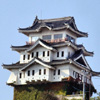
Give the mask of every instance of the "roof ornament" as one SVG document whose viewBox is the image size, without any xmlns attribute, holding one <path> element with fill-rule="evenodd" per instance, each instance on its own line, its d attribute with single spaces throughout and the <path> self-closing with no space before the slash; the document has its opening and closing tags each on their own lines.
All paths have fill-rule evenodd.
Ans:
<svg viewBox="0 0 100 100">
<path fill-rule="evenodd" d="M 33 24 L 33 25 L 37 23 L 39 19 L 38 20 L 38 16 L 36 16 L 34 21 Z"/>
</svg>

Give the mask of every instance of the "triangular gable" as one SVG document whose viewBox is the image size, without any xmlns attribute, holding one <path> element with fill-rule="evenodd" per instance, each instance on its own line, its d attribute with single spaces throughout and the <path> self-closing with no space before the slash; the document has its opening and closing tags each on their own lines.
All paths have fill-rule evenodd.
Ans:
<svg viewBox="0 0 100 100">
<path fill-rule="evenodd" d="M 29 52 L 33 50 L 33 49 L 39 45 L 40 45 L 47 49 L 55 51 L 57 50 L 44 41 L 40 39 L 38 39 L 33 46 L 32 46 L 26 51 Z"/>
<path fill-rule="evenodd" d="M 80 55 L 76 58 L 73 60 L 80 64 L 87 67 L 89 69 L 91 69 L 85 58 L 83 54 Z"/>
<path fill-rule="evenodd" d="M 35 58 L 26 65 L 22 68 L 20 69 L 21 71 L 25 70 L 31 65 L 35 63 L 37 63 L 41 65 L 50 69 L 55 69 L 55 68 L 47 64 L 36 58 Z"/>
<path fill-rule="evenodd" d="M 44 23 L 43 23 L 38 27 L 40 28 L 36 29 L 38 33 L 41 29 L 42 31 L 42 28 L 48 28 L 46 29 L 51 30 L 51 27 L 48 26 Z"/>
</svg>

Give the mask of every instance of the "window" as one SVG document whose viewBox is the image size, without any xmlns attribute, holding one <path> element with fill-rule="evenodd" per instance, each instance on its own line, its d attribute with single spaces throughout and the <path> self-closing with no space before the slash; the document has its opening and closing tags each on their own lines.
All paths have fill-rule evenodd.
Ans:
<svg viewBox="0 0 100 100">
<path fill-rule="evenodd" d="M 39 75 L 41 75 L 41 69 L 39 69 Z"/>
<path fill-rule="evenodd" d="M 75 78 L 79 78 L 79 74 L 76 72 Z"/>
<path fill-rule="evenodd" d="M 28 71 L 28 76 L 30 76 L 30 71 Z"/>
<path fill-rule="evenodd" d="M 54 75 L 56 75 L 56 70 L 54 70 Z"/>
<path fill-rule="evenodd" d="M 75 39 L 71 37 L 71 42 L 74 43 L 75 43 Z"/>
<path fill-rule="evenodd" d="M 59 52 L 57 52 L 57 57 L 59 57 Z"/>
<path fill-rule="evenodd" d="M 75 73 L 77 72 L 73 71 L 73 75 L 75 78 Z"/>
<path fill-rule="evenodd" d="M 38 57 L 38 52 L 36 52 L 36 57 Z"/>
<path fill-rule="evenodd" d="M 28 61 L 30 59 L 30 55 L 28 53 Z"/>
<path fill-rule="evenodd" d="M 32 70 L 32 74 L 34 77 L 35 71 L 35 70 Z"/>
<path fill-rule="evenodd" d="M 46 75 L 46 69 L 44 69 L 44 75 Z"/>
<path fill-rule="evenodd" d="M 45 51 L 43 51 L 43 58 L 45 55 Z"/>
<path fill-rule="evenodd" d="M 25 60 L 25 55 L 23 55 L 23 60 Z"/>
<path fill-rule="evenodd" d="M 34 53 L 33 51 L 31 57 L 33 58 L 34 57 Z"/>
<path fill-rule="evenodd" d="M 64 51 L 62 51 L 61 55 L 63 58 L 64 55 Z"/>
<path fill-rule="evenodd" d="M 45 35 L 41 37 L 43 38 L 41 39 L 46 40 L 51 40 L 51 35 Z"/>
<path fill-rule="evenodd" d="M 22 78 L 22 73 L 20 73 L 19 76 L 19 78 Z"/>
<path fill-rule="evenodd" d="M 70 39 L 72 38 L 68 35 L 66 35 L 68 41 L 72 40 Z"/>
<path fill-rule="evenodd" d="M 68 41 L 72 41 L 70 42 L 75 43 L 75 39 L 68 35 L 66 35 Z"/>
<path fill-rule="evenodd" d="M 54 37 L 54 39 L 61 39 L 62 38 L 62 34 L 55 34 Z"/>
<path fill-rule="evenodd" d="M 70 56 L 70 52 L 68 52 L 68 59 Z"/>
<path fill-rule="evenodd" d="M 60 75 L 60 69 L 58 69 L 58 75 Z"/>
<path fill-rule="evenodd" d="M 47 51 L 47 56 L 49 56 L 49 51 Z"/>
</svg>

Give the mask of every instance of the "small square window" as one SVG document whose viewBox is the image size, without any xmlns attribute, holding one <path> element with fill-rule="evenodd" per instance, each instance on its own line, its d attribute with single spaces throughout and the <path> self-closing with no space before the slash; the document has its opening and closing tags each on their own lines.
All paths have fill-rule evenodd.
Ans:
<svg viewBox="0 0 100 100">
<path fill-rule="evenodd" d="M 60 69 L 58 69 L 58 75 L 60 75 Z"/>
<path fill-rule="evenodd" d="M 33 51 L 31 56 L 32 56 L 33 59 L 34 55 L 34 53 Z"/>
<path fill-rule="evenodd" d="M 46 75 L 46 69 L 44 69 L 44 75 Z"/>
<path fill-rule="evenodd" d="M 47 51 L 47 56 L 49 56 L 49 51 Z"/>
<path fill-rule="evenodd" d="M 41 69 L 39 69 L 39 75 L 41 75 Z"/>
<path fill-rule="evenodd" d="M 22 73 L 20 73 L 19 76 L 19 78 L 22 78 Z"/>
<path fill-rule="evenodd" d="M 45 51 L 43 51 L 43 57 L 45 57 Z"/>
<path fill-rule="evenodd" d="M 36 52 L 36 56 L 38 59 L 38 52 Z"/>
<path fill-rule="evenodd" d="M 35 70 L 32 70 L 32 74 L 34 77 L 35 71 Z"/>
<path fill-rule="evenodd" d="M 64 56 L 64 52 L 63 50 L 61 56 L 63 57 Z"/>
<path fill-rule="evenodd" d="M 59 57 L 59 52 L 57 52 L 57 57 Z"/>
<path fill-rule="evenodd" d="M 30 71 L 28 71 L 28 76 L 30 76 Z"/>
<path fill-rule="evenodd" d="M 25 55 L 23 55 L 23 60 L 25 60 Z"/>
</svg>

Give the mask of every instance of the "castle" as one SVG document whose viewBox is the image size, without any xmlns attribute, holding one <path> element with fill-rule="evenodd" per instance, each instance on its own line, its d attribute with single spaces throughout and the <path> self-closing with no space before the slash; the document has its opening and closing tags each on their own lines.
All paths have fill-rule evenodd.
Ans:
<svg viewBox="0 0 100 100">
<path fill-rule="evenodd" d="M 89 65 L 85 58 L 87 56 L 93 56 L 93 52 L 87 51 L 85 47 L 81 44 L 77 44 L 77 38 L 86 37 L 88 37 L 88 34 L 84 32 L 79 31 L 75 23 L 75 21 L 73 17 L 69 17 L 50 19 L 40 20 L 36 17 L 32 25 L 32 26 L 25 28 L 18 28 L 19 32 L 29 37 L 29 41 L 25 43 L 27 44 L 26 45 L 20 46 L 11 46 L 12 50 L 17 51 L 20 55 L 20 60 L 16 63 L 11 64 L 7 65 L 8 64 L 2 64 L 3 68 L 7 69 L 12 72 L 7 82 L 8 85 L 15 86 L 21 85 L 34 84 L 50 82 L 58 82 L 74 80 L 73 81 L 83 82 L 84 75 L 83 71 L 87 72 L 86 73 L 84 81 L 86 84 L 90 84 L 93 86 L 91 79 L 92 76 L 98 76 L 100 73 L 96 72 L 93 71 Z"/>
</svg>

